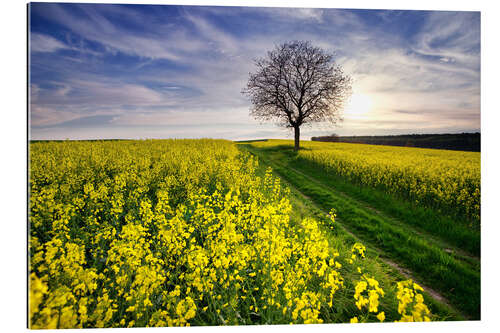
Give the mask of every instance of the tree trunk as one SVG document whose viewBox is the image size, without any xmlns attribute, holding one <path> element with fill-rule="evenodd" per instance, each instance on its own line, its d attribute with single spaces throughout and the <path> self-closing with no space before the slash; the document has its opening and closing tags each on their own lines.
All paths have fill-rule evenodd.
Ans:
<svg viewBox="0 0 500 333">
<path fill-rule="evenodd" d="M 295 134 L 295 143 L 294 150 L 297 151 L 299 150 L 300 142 L 300 127 L 298 126 L 294 126 Z"/>
</svg>

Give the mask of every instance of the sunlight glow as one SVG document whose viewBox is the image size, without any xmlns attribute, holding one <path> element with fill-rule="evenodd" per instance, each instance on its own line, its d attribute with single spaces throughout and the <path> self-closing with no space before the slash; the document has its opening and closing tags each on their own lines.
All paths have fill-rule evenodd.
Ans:
<svg viewBox="0 0 500 333">
<path fill-rule="evenodd" d="M 373 102 L 372 98 L 368 95 L 360 93 L 354 93 L 351 97 L 345 109 L 345 115 L 356 116 L 361 116 L 365 115 L 371 111 L 373 106 Z"/>
</svg>

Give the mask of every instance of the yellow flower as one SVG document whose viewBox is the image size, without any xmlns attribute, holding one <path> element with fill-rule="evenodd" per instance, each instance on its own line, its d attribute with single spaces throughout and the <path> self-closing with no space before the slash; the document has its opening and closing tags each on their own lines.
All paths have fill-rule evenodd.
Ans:
<svg viewBox="0 0 500 333">
<path fill-rule="evenodd" d="M 188 326 L 193 323 L 238 325 L 262 309 L 257 320 L 273 318 L 280 322 L 322 323 L 325 308 L 336 306 L 338 291 L 355 294 L 351 300 L 362 313 L 352 319 L 371 318 L 366 312 L 377 313 L 383 292 L 375 278 L 359 275 L 353 291 L 345 288 L 341 262 L 353 263 L 364 258 L 367 249 L 359 242 L 341 253 L 333 247 L 328 231 L 314 218 L 293 219 L 289 191 L 269 169 L 260 178 L 258 160 L 250 154 L 240 151 L 233 142 L 221 140 L 144 140 L 146 141 L 38 143 L 30 144 L 30 247 L 30 328 L 66 328 L 148 326 Z M 425 320 L 432 318 L 416 284 L 401 284 L 398 288 L 398 301 L 401 305 L 402 319 Z M 332 225 L 336 221 L 333 208 L 330 213 Z M 362 274 L 361 265 L 357 265 L 357 273 Z"/>
</svg>

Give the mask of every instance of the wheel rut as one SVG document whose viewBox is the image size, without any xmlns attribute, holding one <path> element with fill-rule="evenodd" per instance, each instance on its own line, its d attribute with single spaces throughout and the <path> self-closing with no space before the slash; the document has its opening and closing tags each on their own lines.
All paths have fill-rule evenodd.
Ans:
<svg viewBox="0 0 500 333">
<path fill-rule="evenodd" d="M 311 176 L 295 168 L 271 158 L 266 158 L 250 150 L 250 152 L 257 156 L 263 163 L 271 167 L 278 167 L 291 170 L 310 181 L 320 186 L 327 191 L 343 197 L 358 206 L 360 209 L 367 210 L 376 215 L 397 225 L 403 225 L 417 235 L 425 238 L 438 245 L 447 253 L 453 252 L 456 259 L 466 264 L 471 264 L 471 262 L 479 262 L 479 258 L 473 256 L 452 246 L 441 240 L 436 239 L 435 237 L 426 233 L 415 229 L 407 224 L 392 217 L 388 216 L 371 206 L 352 197 L 345 193 L 332 188 L 315 179 Z M 451 304 L 449 300 L 439 292 L 417 278 L 412 271 L 402 266 L 387 256 L 383 250 L 373 245 L 372 243 L 360 238 L 351 230 L 346 226 L 341 217 L 337 217 L 336 220 L 338 226 L 347 234 L 356 240 L 364 243 L 366 247 L 374 252 L 379 254 L 379 260 L 384 264 L 390 267 L 406 279 L 411 279 L 423 287 L 428 295 L 438 302 L 444 304 L 457 313 L 459 313 L 466 319 L 472 318 L 461 311 Z M 328 213 L 315 202 L 299 188 L 279 175 L 283 182 L 293 189 L 313 206 L 324 213 Z"/>
<path fill-rule="evenodd" d="M 447 253 L 452 255 L 457 259 L 466 262 L 475 262 L 475 264 L 479 264 L 480 258 L 452 245 L 445 241 L 427 232 L 418 229 L 384 213 L 368 204 L 350 196 L 344 192 L 329 187 L 313 177 L 292 166 L 281 164 L 282 167 L 285 167 L 290 169 L 326 190 L 331 192 L 332 191 L 346 199 L 354 203 L 358 206 L 373 213 L 387 221 L 399 226 L 403 226 L 403 225 L 413 233 L 426 239 L 439 246 Z"/>
<path fill-rule="evenodd" d="M 386 257 L 379 256 L 378 259 L 395 270 L 406 279 L 411 279 L 424 288 L 425 292 L 437 301 L 446 305 L 458 313 L 467 318 L 469 317 L 464 314 L 457 309 L 442 295 L 437 291 L 427 285 L 414 276 L 414 274 L 409 270 L 400 266 L 394 261 Z M 328 213 L 313 202 L 308 196 L 304 194 L 295 186 L 286 180 L 282 179 L 282 181 L 290 187 L 294 188 L 295 191 L 317 209 L 325 213 Z M 357 241 L 365 243 L 365 241 L 361 239 L 354 233 L 346 227 L 344 223 L 342 223 L 342 219 L 337 217 L 336 221 L 341 229 L 352 237 Z M 365 246 L 371 250 L 380 254 L 384 254 L 384 251 L 376 247 L 371 244 Z"/>
</svg>

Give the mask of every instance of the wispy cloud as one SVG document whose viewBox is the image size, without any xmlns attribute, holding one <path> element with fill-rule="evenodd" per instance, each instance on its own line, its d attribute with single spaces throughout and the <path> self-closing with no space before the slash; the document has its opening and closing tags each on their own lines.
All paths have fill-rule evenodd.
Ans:
<svg viewBox="0 0 500 333">
<path fill-rule="evenodd" d="M 292 39 L 306 39 L 337 54 L 337 61 L 354 80 L 355 93 L 369 95 L 373 102 L 372 110 L 364 116 L 347 114 L 341 128 L 322 124 L 302 132 L 307 134 L 336 131 L 347 134 L 383 132 L 414 128 L 429 131 L 479 128 L 480 92 L 479 13 L 468 12 L 370 11 L 332 9 L 169 6 L 139 6 L 43 3 L 31 5 L 33 23 L 30 32 L 31 58 L 31 117 L 32 135 L 48 136 L 51 130 L 61 136 L 65 127 L 76 133 L 79 124 L 91 135 L 125 132 L 128 137 L 144 136 L 148 127 L 152 137 L 161 132 L 157 126 L 169 127 L 168 133 L 184 132 L 186 136 L 204 135 L 215 129 L 229 138 L 248 137 L 249 133 L 259 133 L 259 128 L 272 129 L 272 125 L 260 125 L 248 116 L 249 102 L 241 93 L 250 72 L 254 70 L 253 59 L 264 55 L 277 44 Z M 100 122 L 107 125 L 107 131 L 90 128 Z M 285 132 L 277 130 L 277 136 L 283 136 Z M 228 127 L 238 128 L 231 132 Z"/>
<path fill-rule="evenodd" d="M 480 39 L 480 24 L 478 12 L 430 12 L 424 27 L 414 38 L 415 42 L 413 49 L 421 54 L 438 57 L 445 62 L 453 62 L 461 66 L 465 66 L 469 69 L 477 69 L 479 65 Z"/>
<path fill-rule="evenodd" d="M 31 33 L 30 38 L 30 51 L 34 53 L 41 52 L 54 52 L 58 50 L 68 48 L 65 44 L 58 40 L 48 35 L 43 34 L 39 33 Z"/>
</svg>

